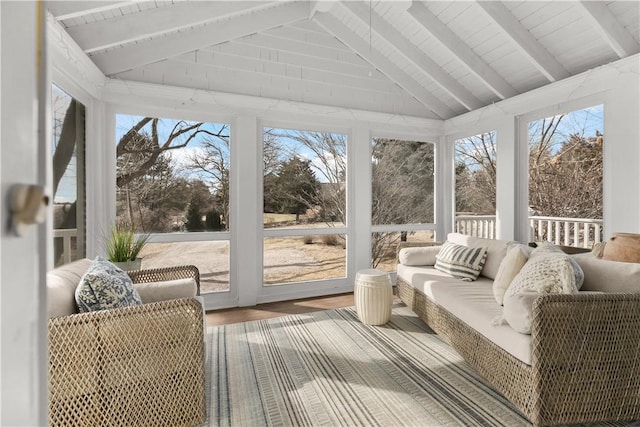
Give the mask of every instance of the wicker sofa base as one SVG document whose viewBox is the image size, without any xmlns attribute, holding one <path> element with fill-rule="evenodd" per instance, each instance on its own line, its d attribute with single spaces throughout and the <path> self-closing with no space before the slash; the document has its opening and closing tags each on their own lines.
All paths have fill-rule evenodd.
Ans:
<svg viewBox="0 0 640 427">
<path fill-rule="evenodd" d="M 398 276 L 397 292 L 402 301 L 447 342 L 460 353 L 471 366 L 519 409 L 535 426 L 604 421 L 631 421 L 640 419 L 640 353 L 636 350 L 640 339 L 640 294 L 584 295 L 546 295 L 539 298 L 534 305 L 534 345 L 532 365 L 528 365 L 517 359 L 431 300 Z"/>
<path fill-rule="evenodd" d="M 459 352 L 471 366 L 519 409 L 528 418 L 532 418 L 531 397 L 532 371 L 531 367 L 509 354 L 442 307 L 434 303 L 419 291 L 398 277 L 397 286 L 398 297 L 409 307 L 442 338 Z"/>
</svg>

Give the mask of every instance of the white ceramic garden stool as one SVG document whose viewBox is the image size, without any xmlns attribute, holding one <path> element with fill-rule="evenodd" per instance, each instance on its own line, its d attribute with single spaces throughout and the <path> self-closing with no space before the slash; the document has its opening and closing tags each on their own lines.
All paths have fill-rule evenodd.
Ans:
<svg viewBox="0 0 640 427">
<path fill-rule="evenodd" d="M 388 273 L 377 269 L 362 270 L 357 272 L 354 289 L 356 311 L 361 322 L 365 324 L 374 325 L 381 325 L 386 323 L 390 320 L 392 305 L 392 286 L 390 277 Z"/>
</svg>

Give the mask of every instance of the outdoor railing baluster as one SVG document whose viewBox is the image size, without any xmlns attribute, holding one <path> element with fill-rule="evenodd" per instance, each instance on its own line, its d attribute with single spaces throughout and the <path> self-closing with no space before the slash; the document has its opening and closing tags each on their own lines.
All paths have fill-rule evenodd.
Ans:
<svg viewBox="0 0 640 427">
<path fill-rule="evenodd" d="M 529 218 L 532 240 L 553 242 L 558 245 L 562 244 L 569 246 L 590 248 L 595 243 L 602 242 L 602 220 L 598 219 L 531 216 Z M 496 238 L 496 217 L 492 215 L 460 215 L 455 218 L 455 230 L 460 233 L 483 238 Z"/>
</svg>

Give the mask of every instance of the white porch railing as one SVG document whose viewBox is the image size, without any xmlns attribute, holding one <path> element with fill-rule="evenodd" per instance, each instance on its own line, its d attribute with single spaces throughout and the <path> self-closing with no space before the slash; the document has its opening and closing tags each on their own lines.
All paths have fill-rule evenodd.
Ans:
<svg viewBox="0 0 640 427">
<path fill-rule="evenodd" d="M 596 243 L 601 242 L 603 233 L 602 220 L 598 219 L 571 218 L 536 216 L 530 216 L 530 241 L 548 241 L 559 245 L 590 248 Z M 495 225 L 495 216 L 489 215 L 463 215 L 456 217 L 455 228 L 457 233 L 486 238 L 495 238 L 496 234 Z"/>
<path fill-rule="evenodd" d="M 63 251 L 62 256 L 64 264 L 68 263 L 72 261 L 72 239 L 77 238 L 77 229 L 53 229 L 53 238 L 62 238 L 63 244 Z"/>
<path fill-rule="evenodd" d="M 456 216 L 455 227 L 455 231 L 458 233 L 473 236 L 493 239 L 496 238 L 496 215 L 462 215 L 460 216 Z"/>
<path fill-rule="evenodd" d="M 602 220 L 596 219 L 547 217 L 541 216 L 529 216 L 530 224 L 530 235 L 532 240 L 539 241 L 545 240 L 560 245 L 589 248 L 595 243 L 601 242 L 603 230 L 602 225 Z"/>
</svg>

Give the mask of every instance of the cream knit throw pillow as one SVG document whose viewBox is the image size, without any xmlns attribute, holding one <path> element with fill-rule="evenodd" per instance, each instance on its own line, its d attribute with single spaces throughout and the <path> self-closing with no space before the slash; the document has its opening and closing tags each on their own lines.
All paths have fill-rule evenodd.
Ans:
<svg viewBox="0 0 640 427">
<path fill-rule="evenodd" d="M 513 295 L 525 291 L 530 291 L 542 293 L 559 293 L 566 294 L 577 293 L 576 276 L 573 265 L 567 255 L 563 253 L 552 253 L 540 254 L 535 258 L 533 253 L 527 262 L 513 280 L 505 293 L 505 297 Z"/>
</svg>

